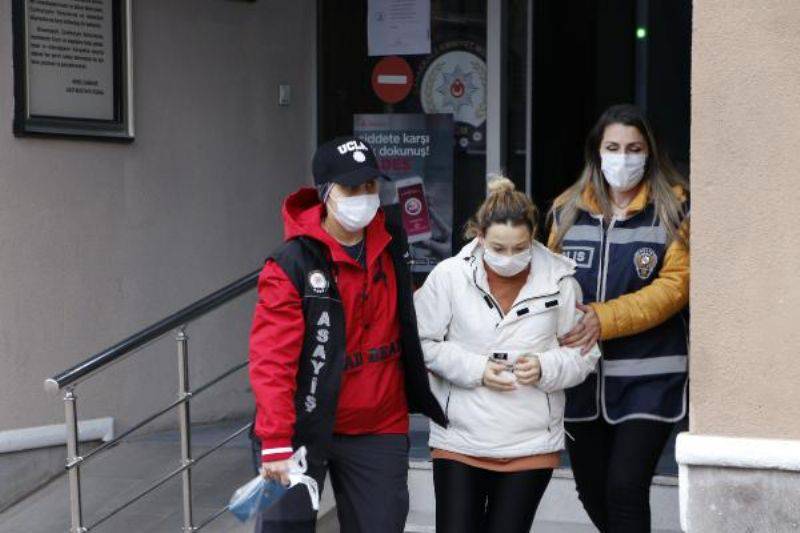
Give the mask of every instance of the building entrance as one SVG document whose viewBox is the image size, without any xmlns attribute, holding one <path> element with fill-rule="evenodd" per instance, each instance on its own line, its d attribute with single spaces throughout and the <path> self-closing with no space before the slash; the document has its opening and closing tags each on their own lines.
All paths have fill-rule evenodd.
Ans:
<svg viewBox="0 0 800 533">
<path fill-rule="evenodd" d="M 361 0 L 344 2 L 318 1 L 318 140 L 361 132 L 386 145 L 383 159 L 387 172 L 401 179 L 402 187 L 383 199 L 393 203 L 405 198 L 427 198 L 429 218 L 419 223 L 419 238 L 413 243 L 419 282 L 438 260 L 457 252 L 464 243 L 463 226 L 484 198 L 487 173 L 504 172 L 546 212 L 555 197 L 575 181 L 582 167 L 584 138 L 603 110 L 616 103 L 635 103 L 646 110 L 659 137 L 680 171 L 689 175 L 691 0 L 429 0 L 429 34 L 411 31 L 423 25 L 418 11 L 392 12 L 386 5 L 425 6 L 426 2 L 389 2 Z M 375 39 L 377 17 L 398 20 L 409 30 L 406 42 Z M 676 474 L 671 442 L 658 471 Z M 428 137 L 427 143 L 407 141 Z M 427 147 L 430 158 L 420 155 Z"/>
</svg>

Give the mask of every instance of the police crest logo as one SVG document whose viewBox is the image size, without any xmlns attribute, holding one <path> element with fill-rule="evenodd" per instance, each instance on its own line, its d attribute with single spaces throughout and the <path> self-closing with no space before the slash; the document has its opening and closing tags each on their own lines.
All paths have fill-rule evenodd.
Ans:
<svg viewBox="0 0 800 533">
<path fill-rule="evenodd" d="M 329 285 L 328 279 L 322 271 L 316 270 L 309 273 L 308 278 L 308 284 L 312 289 L 315 294 L 321 294 L 325 293 L 328 289 Z"/>
<path fill-rule="evenodd" d="M 431 56 L 429 60 L 424 60 L 419 68 L 417 79 L 420 102 L 424 112 L 429 114 L 442 113 L 452 114 L 455 124 L 455 131 L 458 145 L 463 149 L 471 147 L 480 148 L 485 147 L 485 124 L 487 116 L 487 67 L 483 49 L 471 41 L 457 40 L 442 43 Z"/>
<path fill-rule="evenodd" d="M 652 248 L 644 247 L 636 251 L 633 261 L 638 275 L 642 280 L 647 280 L 654 272 L 657 262 L 657 254 Z"/>
</svg>

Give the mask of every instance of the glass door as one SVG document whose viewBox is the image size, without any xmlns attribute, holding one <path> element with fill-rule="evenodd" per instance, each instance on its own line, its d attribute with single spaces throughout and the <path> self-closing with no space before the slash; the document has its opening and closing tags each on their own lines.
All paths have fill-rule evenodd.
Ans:
<svg viewBox="0 0 800 533">
<path fill-rule="evenodd" d="M 609 106 L 620 103 L 635 103 L 645 110 L 661 142 L 681 172 L 689 176 L 690 79 L 692 2 L 688 0 L 599 0 L 595 2 L 555 2 L 546 0 L 510 1 L 514 18 L 509 27 L 508 88 L 509 100 L 507 161 L 512 173 L 520 173 L 525 158 L 530 194 L 543 213 L 548 210 L 553 200 L 577 179 L 583 164 L 585 138 L 600 114 Z M 673 435 L 662 456 L 657 469 L 658 474 L 677 475 Z M 525 7 L 529 10 L 525 27 L 515 18 Z M 675 433 L 686 428 L 685 420 L 677 426 Z M 514 57 L 522 54 L 524 67 Z M 522 85 L 523 71 L 529 83 Z"/>
<path fill-rule="evenodd" d="M 398 194 L 410 197 L 421 192 L 428 201 L 429 222 L 420 224 L 422 238 L 411 243 L 420 280 L 435 262 L 456 253 L 464 243 L 462 228 L 484 197 L 487 149 L 487 0 L 430 0 L 430 36 L 428 53 L 372 55 L 369 44 L 370 16 L 395 17 L 397 13 L 378 13 L 379 7 L 387 2 L 356 0 L 348 3 L 318 1 L 318 14 L 318 129 L 320 141 L 352 133 L 355 125 L 377 142 L 390 138 L 402 142 L 403 137 L 388 137 L 383 134 L 407 132 L 412 140 L 416 134 L 431 136 L 431 159 L 423 162 L 405 154 L 412 153 L 411 146 L 382 147 L 387 172 L 406 186 Z M 408 83 L 407 93 L 386 94 L 387 83 Z M 449 145 L 440 138 L 441 128 L 450 127 Z M 422 5 L 426 2 L 401 2 L 394 5 Z"/>
</svg>

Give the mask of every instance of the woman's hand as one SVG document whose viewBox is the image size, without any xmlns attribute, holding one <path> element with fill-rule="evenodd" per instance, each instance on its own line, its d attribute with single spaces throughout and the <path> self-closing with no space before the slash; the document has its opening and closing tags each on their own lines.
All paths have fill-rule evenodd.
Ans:
<svg viewBox="0 0 800 533">
<path fill-rule="evenodd" d="M 525 385 L 534 385 L 539 382 L 541 375 L 541 368 L 538 356 L 534 355 L 525 355 L 518 358 L 514 367 L 514 373 L 517 378 L 518 383 Z"/>
<path fill-rule="evenodd" d="M 561 346 L 573 348 L 576 347 L 581 347 L 581 355 L 585 355 L 590 351 L 600 338 L 601 328 L 599 319 L 593 309 L 589 306 L 578 303 L 576 306 L 578 310 L 582 311 L 584 315 L 579 323 L 569 332 L 563 337 L 559 338 L 559 342 Z"/>
<path fill-rule="evenodd" d="M 506 365 L 490 360 L 487 363 L 483 376 L 482 384 L 490 389 L 498 391 L 510 391 L 516 389 L 515 380 L 510 376 L 500 374 L 507 370 Z"/>
<path fill-rule="evenodd" d="M 289 475 L 288 471 L 289 467 L 289 460 L 279 460 L 281 461 L 267 462 L 262 463 L 261 470 L 261 474 L 264 479 L 271 480 L 275 480 L 281 482 L 284 486 L 289 486 Z"/>
</svg>

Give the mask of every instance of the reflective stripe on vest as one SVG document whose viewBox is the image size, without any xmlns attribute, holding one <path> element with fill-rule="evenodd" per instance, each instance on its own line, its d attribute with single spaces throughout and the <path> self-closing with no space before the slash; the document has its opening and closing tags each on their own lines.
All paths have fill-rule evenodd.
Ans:
<svg viewBox="0 0 800 533">
<path fill-rule="evenodd" d="M 667 236 L 665 229 L 661 226 L 644 226 L 646 227 L 628 228 L 615 227 L 609 235 L 609 242 L 612 244 L 630 244 L 636 242 L 641 242 L 651 244 L 658 244 L 662 245 L 666 244 Z"/>
<path fill-rule="evenodd" d="M 602 360 L 602 369 L 605 376 L 610 377 L 634 377 L 687 372 L 688 366 L 688 357 L 685 355 L 677 355 L 673 356 L 663 356 L 635 359 Z"/>
<path fill-rule="evenodd" d="M 677 315 L 645 332 L 602 342 L 603 355 L 598 375 L 589 376 L 583 384 L 567 391 L 566 419 L 574 421 L 591 420 L 603 415 L 611 423 L 634 418 L 675 421 L 684 415 L 686 400 L 686 380 L 688 368 L 686 325 L 681 316 Z M 562 253 L 576 261 L 578 268 L 574 277 L 580 283 L 586 301 L 607 301 L 645 288 L 657 278 L 666 252 L 668 236 L 664 226 L 659 224 L 654 206 L 650 205 L 645 210 L 625 219 L 614 218 L 605 226 L 601 218 L 584 211 L 579 214 L 572 227 L 566 232 L 562 244 Z"/>
<path fill-rule="evenodd" d="M 573 225 L 568 231 L 564 237 L 564 241 L 579 241 L 600 242 L 601 236 L 598 226 L 584 225 Z"/>
</svg>

